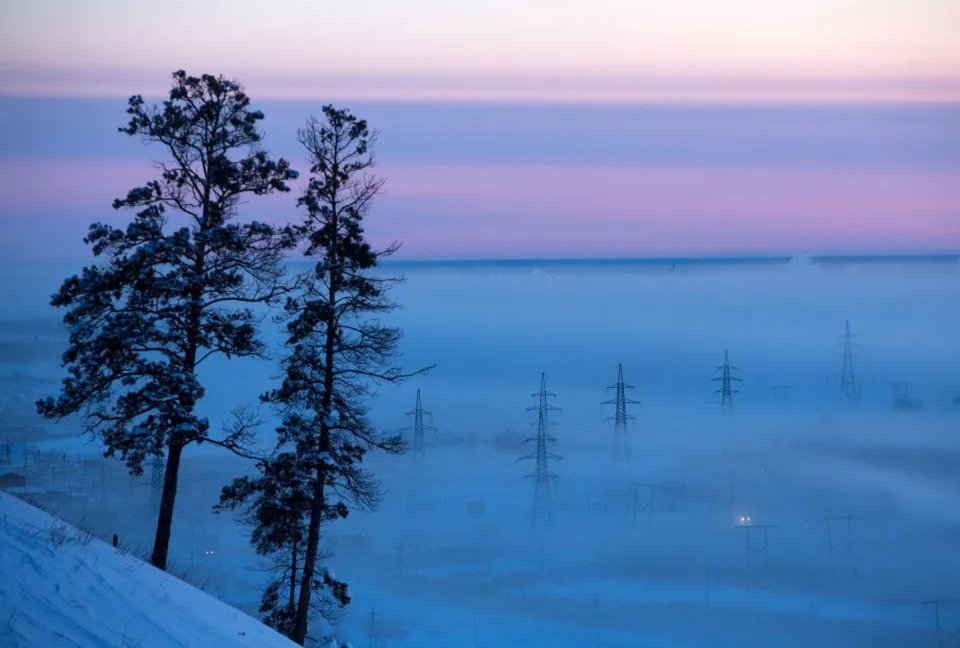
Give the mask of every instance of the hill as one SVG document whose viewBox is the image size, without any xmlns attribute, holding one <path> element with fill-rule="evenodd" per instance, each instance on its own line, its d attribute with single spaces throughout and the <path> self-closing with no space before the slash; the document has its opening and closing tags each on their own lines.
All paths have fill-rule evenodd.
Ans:
<svg viewBox="0 0 960 648">
<path fill-rule="evenodd" d="M 291 648 L 296 645 L 253 618 L 177 578 L 99 540 L 6 493 L 0 492 L 0 617 L 0 646 L 98 647 L 245 646 L 261 648 Z"/>
</svg>

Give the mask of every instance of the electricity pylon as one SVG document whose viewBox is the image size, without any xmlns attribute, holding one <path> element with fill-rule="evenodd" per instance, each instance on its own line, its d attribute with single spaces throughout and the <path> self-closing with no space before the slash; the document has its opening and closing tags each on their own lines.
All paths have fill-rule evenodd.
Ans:
<svg viewBox="0 0 960 648">
<path fill-rule="evenodd" d="M 536 442 L 536 448 L 534 452 L 520 457 L 520 460 L 527 459 L 535 459 L 536 463 L 535 471 L 526 477 L 534 478 L 534 503 L 532 515 L 532 522 L 533 526 L 543 525 L 553 521 L 552 481 L 555 477 L 549 473 L 548 459 L 561 459 L 558 455 L 549 452 L 547 444 L 555 442 L 555 438 L 547 433 L 547 427 L 552 424 L 549 420 L 549 412 L 561 410 L 557 407 L 550 405 L 548 399 L 557 395 L 547 391 L 545 385 L 545 374 L 541 373 L 540 391 L 531 395 L 538 400 L 538 405 L 526 409 L 538 412 L 538 431 L 535 437 L 528 438 L 525 442 Z"/>
<path fill-rule="evenodd" d="M 628 435 L 627 420 L 635 420 L 636 417 L 627 415 L 626 404 L 633 404 L 640 405 L 639 401 L 630 399 L 625 396 L 625 391 L 635 387 L 624 383 L 623 376 L 622 364 L 618 364 L 618 376 L 616 384 L 607 387 L 608 390 L 615 390 L 615 398 L 603 402 L 604 405 L 615 405 L 615 415 L 607 419 L 614 420 L 614 438 L 612 452 L 614 459 L 629 460 L 631 453 Z"/>
<path fill-rule="evenodd" d="M 721 371 L 721 375 L 712 379 L 713 382 L 720 381 L 722 387 L 715 392 L 721 395 L 721 406 L 724 411 L 732 411 L 733 402 L 732 395 L 740 392 L 732 388 L 732 382 L 741 382 L 741 379 L 732 375 L 732 372 L 737 370 L 737 367 L 731 365 L 729 361 L 729 355 L 727 350 L 725 350 L 723 364 L 716 369 Z"/>
<path fill-rule="evenodd" d="M 860 399 L 860 387 L 855 377 L 853 361 L 854 355 L 853 351 L 854 345 L 850 328 L 850 321 L 847 319 L 843 339 L 844 354 L 840 388 L 842 399 L 849 403 L 859 403 Z"/>
<path fill-rule="evenodd" d="M 421 399 L 421 391 L 417 388 L 415 409 L 405 414 L 413 418 L 413 424 L 402 431 L 413 432 L 413 455 L 421 457 L 425 456 L 424 430 L 436 431 L 436 428 L 431 425 L 432 419 L 432 413 L 423 409 Z"/>
</svg>

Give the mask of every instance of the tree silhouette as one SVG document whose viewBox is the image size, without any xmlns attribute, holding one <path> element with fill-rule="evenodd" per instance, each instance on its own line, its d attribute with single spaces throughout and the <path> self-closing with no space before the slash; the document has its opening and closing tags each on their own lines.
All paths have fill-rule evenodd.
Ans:
<svg viewBox="0 0 960 648">
<path fill-rule="evenodd" d="M 223 504 L 238 506 L 245 497 L 255 520 L 254 545 L 262 554 L 285 550 L 302 541 L 302 559 L 298 566 L 296 601 L 288 598 L 292 621 L 288 635 L 301 645 L 306 640 L 311 609 L 317 609 L 317 598 L 345 605 L 350 601 L 346 585 L 318 566 L 321 559 L 319 545 L 323 525 L 348 515 L 351 509 L 373 507 L 380 501 L 377 481 L 360 467 L 367 451 L 375 448 L 394 454 L 404 450 L 402 437 L 377 431 L 367 418 L 367 401 L 376 385 L 398 382 L 411 375 L 393 363 L 400 330 L 382 325 L 377 317 L 395 307 L 386 294 L 398 277 L 374 277 L 370 272 L 382 257 L 395 251 L 396 245 L 376 252 L 364 237 L 363 220 L 384 181 L 367 174 L 374 162 L 371 149 L 376 137 L 364 121 L 343 110 L 325 106 L 322 119 L 311 118 L 299 135 L 312 167 L 309 184 L 299 203 L 306 211 L 305 221 L 297 229 L 306 256 L 317 259 L 313 267 L 301 275 L 285 306 L 286 352 L 282 360 L 283 378 L 280 386 L 263 396 L 281 412 L 274 455 L 260 462 L 260 476 L 238 480 L 224 492 Z M 272 492 L 283 492 L 298 503 L 296 524 L 283 519 L 292 509 L 278 510 L 269 503 Z M 258 545 L 257 538 L 274 531 L 291 534 L 282 542 Z M 286 468 L 281 472 L 274 469 L 281 464 Z"/>
<path fill-rule="evenodd" d="M 273 161 L 258 147 L 262 137 L 256 126 L 264 114 L 250 108 L 250 100 L 237 82 L 209 75 L 194 77 L 177 70 L 166 102 L 149 108 L 139 94 L 129 99 L 129 123 L 118 130 L 162 148 L 167 158 L 157 164 L 160 177 L 130 191 L 112 206 L 138 210 L 125 229 L 95 222 L 85 238 L 98 261 L 65 280 L 51 305 L 68 309 L 63 320 L 69 332 L 69 346 L 62 359 L 67 372 L 59 396 L 37 402 L 40 415 L 56 418 L 80 412 L 88 429 L 104 442 L 107 457 L 120 453 L 132 474 L 140 474 L 146 456 L 166 454 L 164 480 L 151 563 L 165 570 L 182 452 L 188 444 L 209 442 L 236 448 L 248 428 L 241 424 L 223 440 L 210 437 L 208 420 L 195 415 L 195 407 L 205 393 L 196 370 L 212 356 L 257 356 L 263 353 L 252 305 L 273 301 L 283 295 L 281 261 L 285 249 L 293 245 L 292 231 L 256 222 L 235 222 L 241 197 L 290 190 L 285 182 L 298 176 L 283 159 Z"/>
</svg>

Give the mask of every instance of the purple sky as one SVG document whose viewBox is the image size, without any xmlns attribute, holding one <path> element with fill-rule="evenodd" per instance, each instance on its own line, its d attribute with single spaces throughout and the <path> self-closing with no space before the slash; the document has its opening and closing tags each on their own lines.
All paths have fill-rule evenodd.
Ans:
<svg viewBox="0 0 960 648">
<path fill-rule="evenodd" d="M 7 0 L 0 13 L 0 256 L 15 261 L 86 257 L 80 238 L 91 219 L 126 219 L 109 209 L 111 199 L 152 178 L 151 151 L 117 132 L 129 94 L 164 97 L 172 70 L 219 73 L 239 78 L 266 116 L 267 148 L 304 167 L 294 136 L 297 127 L 327 101 L 350 107 L 382 131 L 377 156 L 387 189 L 371 216 L 368 231 L 378 243 L 403 238 L 405 258 L 593 256 L 823 252 L 930 252 L 960 250 L 960 5 L 956 0 L 767 0 L 674 0 L 553 0 L 462 2 L 439 0 L 325 2 L 288 0 L 283 11 L 268 11 L 256 0 L 214 1 L 171 0 L 162 6 L 137 0 Z M 292 195 L 250 202 L 244 215 L 277 221 L 295 219 Z"/>
<path fill-rule="evenodd" d="M 377 170 L 389 180 L 367 228 L 377 242 L 404 239 L 403 258 L 565 257 L 836 252 L 939 252 L 960 250 L 960 111 L 954 105 L 587 106 L 409 103 L 383 102 L 350 104 L 382 131 Z M 0 250 L 5 260 L 81 258 L 87 254 L 80 240 L 90 220 L 127 218 L 109 209 L 111 199 L 152 177 L 151 158 L 159 153 L 114 130 L 124 120 L 122 99 L 76 100 L 0 98 L 0 225 L 5 233 Z M 263 102 L 267 148 L 303 167 L 293 134 L 300 121 L 320 107 L 316 102 Z M 243 208 L 248 216 L 274 221 L 296 218 L 292 195 L 253 200 Z"/>
<path fill-rule="evenodd" d="M 825 101 L 960 100 L 960 41 L 956 36 L 960 7 L 956 0 L 590 0 L 485 0 L 481 2 L 353 0 L 339 3 L 310 0 L 286 0 L 274 11 L 258 0 L 168 0 L 161 5 L 141 0 L 5 0 L 0 15 L 0 83 L 9 93 L 38 96 L 124 96 L 162 84 L 170 69 L 212 70 L 242 77 L 255 97 L 324 100 L 396 100 L 603 102 L 690 101 Z"/>
</svg>

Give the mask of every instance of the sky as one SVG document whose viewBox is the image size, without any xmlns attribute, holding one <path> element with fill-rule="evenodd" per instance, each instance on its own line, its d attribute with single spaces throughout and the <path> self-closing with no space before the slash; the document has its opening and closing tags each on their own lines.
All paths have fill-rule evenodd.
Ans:
<svg viewBox="0 0 960 648">
<path fill-rule="evenodd" d="M 156 152 L 116 132 L 130 94 L 162 98 L 173 69 L 224 74 L 239 79 L 267 117 L 265 147 L 304 168 L 294 136 L 297 126 L 328 101 L 350 107 L 380 130 L 377 171 L 388 179 L 385 192 L 371 216 L 367 232 L 377 241 L 405 240 L 402 256 L 413 258 L 656 256 L 723 254 L 950 252 L 960 249 L 960 85 L 960 2 L 939 0 L 793 0 L 526 2 L 285 2 L 269 7 L 259 2 L 69 2 L 6 0 L 0 10 L 0 223 L 0 255 L 9 260 L 82 257 L 86 222 L 124 218 L 108 209 L 112 198 L 150 179 Z M 250 201 L 243 213 L 278 221 L 296 217 L 291 196 Z"/>
</svg>

